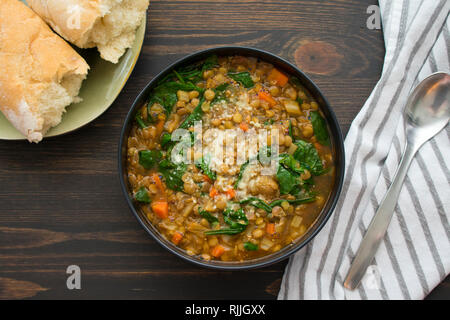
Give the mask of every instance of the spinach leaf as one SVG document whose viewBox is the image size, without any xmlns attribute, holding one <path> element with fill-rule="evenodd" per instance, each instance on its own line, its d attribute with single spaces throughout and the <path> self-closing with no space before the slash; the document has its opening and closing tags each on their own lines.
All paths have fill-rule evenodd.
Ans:
<svg viewBox="0 0 450 320">
<path fill-rule="evenodd" d="M 148 126 L 140 114 L 137 114 L 135 118 L 136 121 L 141 129 L 144 129 L 148 127 Z"/>
<path fill-rule="evenodd" d="M 203 80 L 202 76 L 204 71 L 208 70 L 218 65 L 218 58 L 215 54 L 206 59 L 202 62 L 193 64 L 183 67 L 179 68 L 175 71 L 175 70 L 164 78 L 163 81 L 168 80 L 175 77 L 179 79 L 181 83 L 186 83 L 190 82 L 195 83 L 199 82 Z"/>
<path fill-rule="evenodd" d="M 178 100 L 177 95 L 177 91 L 181 90 L 184 91 L 191 91 L 196 90 L 203 93 L 203 89 L 200 88 L 191 83 L 192 82 L 185 83 L 174 81 L 170 81 L 159 84 L 152 92 L 148 105 L 149 115 L 151 106 L 155 103 L 158 103 L 165 108 L 167 114 L 170 114 L 174 106 Z"/>
<path fill-rule="evenodd" d="M 203 157 L 200 162 L 196 163 L 197 168 L 198 168 L 209 178 L 213 181 L 215 181 L 217 177 L 216 173 L 210 168 L 210 156 L 205 156 L 207 157 Z"/>
<path fill-rule="evenodd" d="M 223 215 L 224 221 L 231 227 L 215 230 L 205 231 L 205 235 L 214 235 L 225 234 L 232 235 L 240 233 L 244 231 L 248 227 L 249 222 L 242 208 L 235 211 L 230 208 L 224 209 Z"/>
<path fill-rule="evenodd" d="M 265 121 L 264 124 L 265 125 L 271 125 L 275 122 L 274 121 L 273 119 L 269 119 Z"/>
<path fill-rule="evenodd" d="M 155 164 L 159 162 L 159 161 L 162 157 L 162 153 L 160 151 L 156 150 L 141 150 L 143 151 L 139 151 L 139 164 L 143 166 L 144 168 L 148 170 L 152 168 Z"/>
<path fill-rule="evenodd" d="M 183 163 L 177 164 L 165 159 L 160 162 L 159 167 L 159 171 L 163 176 L 167 187 L 173 190 L 178 191 L 182 191 L 184 187 L 184 182 L 182 181 L 182 177 L 187 169 L 187 165 Z"/>
<path fill-rule="evenodd" d="M 268 204 L 263 200 L 258 198 L 254 197 L 249 198 L 240 202 L 241 205 L 249 204 L 254 206 L 258 208 L 264 209 L 266 212 L 271 213 L 273 208 L 277 206 L 282 206 L 280 205 L 284 202 L 288 202 L 290 204 L 295 205 L 314 202 L 316 199 L 314 195 L 307 195 L 300 198 L 295 199 L 291 200 L 285 199 L 281 199 L 275 200 Z"/>
<path fill-rule="evenodd" d="M 297 87 L 301 87 L 301 83 L 299 79 L 296 77 L 290 77 L 289 82 L 292 84 Z"/>
<path fill-rule="evenodd" d="M 250 242 L 245 242 L 244 244 L 244 248 L 248 251 L 257 251 L 258 249 L 258 245 L 254 244 Z"/>
<path fill-rule="evenodd" d="M 171 140 L 172 138 L 171 134 L 167 133 L 164 133 L 161 137 L 161 141 L 160 143 L 163 150 L 165 150 L 169 145 L 172 141 Z"/>
<path fill-rule="evenodd" d="M 304 168 L 301 166 L 300 162 L 295 159 L 292 155 L 288 154 L 280 154 L 279 157 L 279 164 L 284 166 L 285 168 L 295 172 L 296 173 L 300 174 L 304 172 Z"/>
<path fill-rule="evenodd" d="M 199 212 L 200 216 L 201 216 L 207 220 L 208 222 L 212 224 L 217 223 L 219 222 L 218 218 L 217 218 L 210 213 L 210 212 L 203 210 L 199 208 Z"/>
<path fill-rule="evenodd" d="M 215 95 L 214 99 L 211 101 L 211 105 L 213 105 L 221 101 L 225 101 L 226 99 L 225 92 L 229 85 L 228 83 L 223 83 L 214 89 Z"/>
<path fill-rule="evenodd" d="M 244 230 L 229 228 L 222 228 L 222 229 L 206 231 L 205 234 L 206 235 L 235 235 L 240 233 Z"/>
<path fill-rule="evenodd" d="M 257 208 L 263 209 L 264 210 L 268 213 L 271 213 L 272 211 L 272 207 L 269 206 L 266 202 L 261 199 L 254 197 L 250 197 L 250 198 L 243 200 L 239 202 L 242 205 L 251 205 Z"/>
<path fill-rule="evenodd" d="M 274 200 L 268 205 L 272 208 L 274 208 L 276 206 L 281 206 L 282 203 L 286 201 L 287 202 L 290 204 L 295 205 L 301 204 L 314 202 L 316 200 L 315 196 L 310 196 L 306 197 L 292 200 L 282 199 Z"/>
<path fill-rule="evenodd" d="M 246 162 L 241 165 L 239 175 L 238 173 L 238 177 L 234 185 L 234 189 L 237 189 L 239 182 L 241 181 L 245 170 L 249 164 L 249 160 L 246 161 Z"/>
<path fill-rule="evenodd" d="M 218 59 L 217 55 L 212 55 L 205 59 L 205 60 L 202 67 L 202 71 L 205 71 L 213 68 L 219 65 L 218 60 Z"/>
<path fill-rule="evenodd" d="M 183 122 L 179 127 L 179 128 L 183 129 L 187 129 L 192 126 L 193 126 L 196 121 L 200 121 L 202 119 L 203 115 L 203 111 L 201 108 L 202 105 L 205 100 L 204 96 L 202 96 L 197 106 L 192 112 Z"/>
<path fill-rule="evenodd" d="M 280 189 L 280 193 L 283 194 L 288 194 L 296 187 L 300 185 L 300 182 L 299 175 L 288 170 L 283 166 L 279 164 L 276 176 L 279 183 Z"/>
<path fill-rule="evenodd" d="M 139 201 L 140 202 L 146 203 L 150 203 L 151 201 L 149 196 L 148 193 L 147 189 L 143 186 L 138 190 L 134 196 L 135 200 Z"/>
<path fill-rule="evenodd" d="M 311 111 L 313 112 L 310 112 L 310 117 L 314 132 L 315 135 L 317 139 L 317 141 L 323 145 L 328 146 L 330 145 L 330 139 L 325 119 L 321 116 L 319 112 L 315 111 Z"/>
<path fill-rule="evenodd" d="M 228 76 L 237 82 L 241 83 L 245 88 L 250 88 L 254 86 L 254 83 L 249 72 L 230 72 L 229 71 Z"/>
<path fill-rule="evenodd" d="M 297 140 L 294 144 L 298 147 L 293 155 L 296 160 L 300 162 L 302 166 L 309 170 L 312 174 L 317 176 L 323 174 L 324 170 L 321 158 L 319 156 L 317 151 L 311 143 L 306 142 L 302 140 Z"/>
</svg>

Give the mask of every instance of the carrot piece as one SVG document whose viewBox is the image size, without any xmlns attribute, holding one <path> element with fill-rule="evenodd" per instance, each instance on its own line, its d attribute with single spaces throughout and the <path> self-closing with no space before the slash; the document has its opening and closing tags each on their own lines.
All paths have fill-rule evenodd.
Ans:
<svg viewBox="0 0 450 320">
<path fill-rule="evenodd" d="M 151 204 L 152 211 L 159 217 L 162 219 L 164 219 L 168 218 L 168 202 L 164 200 L 158 200 L 160 201 L 156 201 Z"/>
<path fill-rule="evenodd" d="M 274 67 L 268 76 L 268 80 L 270 81 L 274 80 L 278 85 L 283 87 L 288 81 L 288 77 L 275 68 Z"/>
<path fill-rule="evenodd" d="M 162 132 L 164 128 L 165 121 L 164 120 L 161 120 L 157 123 L 156 127 L 157 135 L 159 136 Z"/>
<path fill-rule="evenodd" d="M 175 232 L 172 237 L 172 242 L 176 245 L 178 245 L 182 239 L 183 238 L 183 234 L 179 232 Z"/>
<path fill-rule="evenodd" d="M 233 199 L 235 197 L 236 193 L 234 189 L 232 187 L 230 190 L 229 188 L 226 192 L 226 193 L 229 198 L 229 199 Z"/>
<path fill-rule="evenodd" d="M 321 145 L 320 143 L 316 142 L 315 141 L 314 146 L 318 151 L 320 151 Z"/>
<path fill-rule="evenodd" d="M 261 99 L 266 101 L 272 106 L 276 105 L 276 102 L 270 94 L 264 91 L 260 91 L 258 94 L 258 97 Z"/>
<path fill-rule="evenodd" d="M 266 231 L 269 235 L 273 235 L 275 232 L 275 224 L 273 223 L 267 223 L 266 227 Z"/>
<path fill-rule="evenodd" d="M 244 132 L 248 131 L 249 127 L 247 123 L 245 122 L 241 122 L 239 126 L 241 130 L 245 131 Z"/>
<path fill-rule="evenodd" d="M 214 258 L 220 258 L 218 257 L 222 256 L 225 251 L 225 248 L 224 247 L 220 245 L 216 245 L 212 250 L 211 252 L 212 256 L 216 257 Z"/>
<path fill-rule="evenodd" d="M 161 192 L 162 193 L 166 192 L 165 191 L 165 189 L 164 185 L 161 180 L 157 173 L 153 173 L 152 176 L 152 178 L 158 188 Z"/>
<path fill-rule="evenodd" d="M 212 199 L 213 198 L 219 195 L 219 193 L 215 187 L 213 185 L 210 190 L 209 195 Z"/>
<path fill-rule="evenodd" d="M 212 183 L 212 181 L 207 175 L 203 175 L 203 178 L 204 182 Z"/>
</svg>

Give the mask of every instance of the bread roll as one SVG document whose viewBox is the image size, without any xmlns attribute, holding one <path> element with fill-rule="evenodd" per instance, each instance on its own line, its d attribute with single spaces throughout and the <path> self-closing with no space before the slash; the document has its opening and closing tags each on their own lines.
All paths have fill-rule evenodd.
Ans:
<svg viewBox="0 0 450 320">
<path fill-rule="evenodd" d="M 79 100 L 77 96 L 82 82 L 86 77 L 89 67 L 83 58 L 77 54 L 73 48 L 51 30 L 43 20 L 29 8 L 18 0 L 0 0 L 0 110 L 15 127 L 27 137 L 30 142 L 40 142 L 48 129 L 60 123 L 65 107 Z"/>
<path fill-rule="evenodd" d="M 81 48 L 88 48 L 97 47 L 102 58 L 113 63 L 117 63 L 127 48 L 131 47 L 135 39 L 135 34 L 137 29 L 141 24 L 145 16 L 147 8 L 149 4 L 149 0 L 28 0 L 29 4 L 35 12 L 39 14 L 57 33 L 70 42 Z"/>
</svg>

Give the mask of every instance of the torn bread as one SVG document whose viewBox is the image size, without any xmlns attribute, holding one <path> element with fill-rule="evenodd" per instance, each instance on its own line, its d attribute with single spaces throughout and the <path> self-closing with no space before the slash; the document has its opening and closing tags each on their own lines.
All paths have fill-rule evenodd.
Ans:
<svg viewBox="0 0 450 320">
<path fill-rule="evenodd" d="M 40 142 L 48 129 L 60 123 L 65 107 L 79 100 L 78 95 L 81 84 L 87 74 L 89 67 L 83 58 L 68 44 L 51 30 L 41 18 L 19 0 L 0 0 L 0 110 L 13 125 L 31 142 Z"/>
<path fill-rule="evenodd" d="M 125 53 L 126 49 L 131 47 L 134 42 L 136 31 L 143 21 L 149 4 L 149 0 L 28 0 L 29 4 L 35 12 L 39 14 L 54 30 L 68 41 L 81 48 L 88 48 L 97 47 L 102 58 L 113 63 L 117 63 L 120 57 Z"/>
</svg>

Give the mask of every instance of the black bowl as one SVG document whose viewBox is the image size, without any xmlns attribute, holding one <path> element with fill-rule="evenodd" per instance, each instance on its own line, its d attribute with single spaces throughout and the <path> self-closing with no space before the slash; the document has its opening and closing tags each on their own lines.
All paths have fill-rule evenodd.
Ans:
<svg viewBox="0 0 450 320">
<path fill-rule="evenodd" d="M 214 269 L 227 270 L 242 270 L 263 267 L 285 259 L 309 243 L 325 224 L 331 215 L 334 209 L 342 188 L 344 173 L 344 149 L 342 133 L 334 113 L 328 102 L 319 89 L 304 73 L 291 63 L 277 56 L 262 50 L 245 47 L 217 47 L 198 52 L 190 55 L 172 64 L 150 81 L 134 102 L 127 116 L 121 133 L 118 156 L 120 183 L 129 207 L 145 230 L 159 243 L 165 248 L 176 255 L 188 261 L 200 266 Z M 205 261 L 193 256 L 189 256 L 186 252 L 165 239 L 154 226 L 150 223 L 142 212 L 136 208 L 127 178 L 127 140 L 135 116 L 136 110 L 142 106 L 148 98 L 151 90 L 159 80 L 171 72 L 171 70 L 203 60 L 213 54 L 223 56 L 240 55 L 254 57 L 270 63 L 287 74 L 298 77 L 303 86 L 308 90 L 318 103 L 327 121 L 329 127 L 336 169 L 334 186 L 330 196 L 316 221 L 299 240 L 275 253 L 256 259 L 239 262 Z"/>
</svg>

